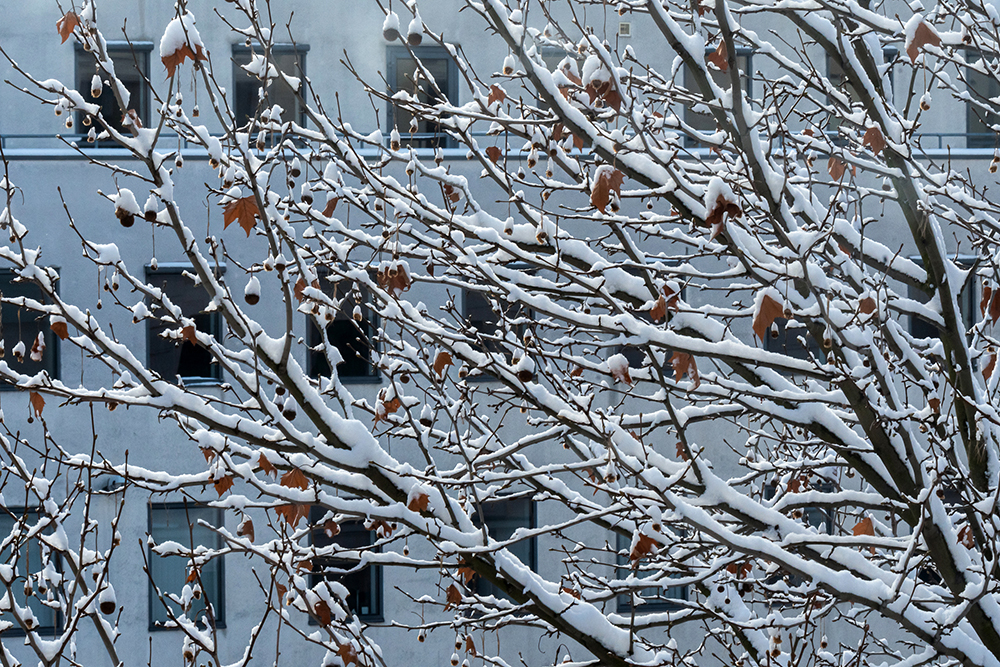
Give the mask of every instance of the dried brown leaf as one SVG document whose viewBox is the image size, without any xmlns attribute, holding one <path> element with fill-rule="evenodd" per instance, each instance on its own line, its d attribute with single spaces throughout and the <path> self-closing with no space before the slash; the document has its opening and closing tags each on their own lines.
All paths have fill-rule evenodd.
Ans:
<svg viewBox="0 0 1000 667">
<path fill-rule="evenodd" d="M 725 40 L 720 40 L 719 45 L 715 51 L 706 56 L 706 61 L 716 66 L 722 72 L 727 72 L 729 67 L 728 58 L 728 51 Z"/>
<path fill-rule="evenodd" d="M 765 295 L 761 302 L 759 310 L 754 317 L 752 327 L 755 334 L 762 342 L 776 318 L 781 317 L 783 313 L 783 306 L 769 295 Z"/>
<path fill-rule="evenodd" d="M 862 299 L 859 305 L 859 311 L 863 314 L 870 314 L 874 312 L 876 308 L 876 301 L 871 297 L 867 297 Z"/>
<path fill-rule="evenodd" d="M 657 542 L 652 538 L 641 532 L 637 541 L 630 553 L 630 559 L 634 565 L 643 558 L 653 554 L 657 548 Z"/>
<path fill-rule="evenodd" d="M 258 467 L 265 475 L 276 476 L 277 474 L 277 469 L 269 460 L 265 454 L 261 452 L 258 458 Z"/>
<path fill-rule="evenodd" d="M 408 503 L 407 507 L 410 511 L 419 512 L 423 512 L 427 510 L 429 505 L 429 496 L 424 493 L 419 493 Z"/>
<path fill-rule="evenodd" d="M 842 179 L 846 171 L 846 163 L 834 156 L 831 156 L 828 161 L 828 172 L 832 179 L 838 181 Z"/>
<path fill-rule="evenodd" d="M 182 335 L 183 339 L 193 345 L 197 346 L 198 342 L 196 334 L 196 330 L 193 325 L 189 325 L 182 328 Z"/>
<path fill-rule="evenodd" d="M 191 59 L 192 61 L 207 60 L 207 56 L 204 52 L 201 45 L 196 45 L 194 52 L 186 42 L 172 53 L 161 56 L 161 60 L 168 72 L 169 77 L 173 77 L 177 66 L 181 65 L 185 59 Z"/>
<path fill-rule="evenodd" d="M 66 340 L 69 336 L 67 323 L 63 321 L 57 321 L 50 324 L 50 329 L 62 340 Z"/>
<path fill-rule="evenodd" d="M 214 481 L 214 487 L 220 497 L 225 494 L 225 492 L 232 488 L 234 484 L 233 476 L 227 475 Z"/>
<path fill-rule="evenodd" d="M 33 409 L 36 417 L 41 417 L 45 405 L 45 401 L 42 395 L 32 390 L 29 394 L 29 399 L 30 405 Z"/>
<path fill-rule="evenodd" d="M 248 538 L 252 542 L 255 538 L 255 532 L 253 522 L 249 517 L 245 517 L 240 524 L 237 530 L 237 535 Z"/>
<path fill-rule="evenodd" d="M 255 197 L 251 195 L 228 202 L 224 207 L 224 229 L 228 227 L 232 222 L 237 221 L 244 230 L 248 237 L 255 225 L 255 218 L 262 218 L 257 202 Z"/>
<path fill-rule="evenodd" d="M 433 369 L 436 375 L 441 379 L 447 371 L 447 367 L 453 365 L 452 355 L 448 352 L 444 351 L 439 351 L 435 357 L 435 360 L 433 365 Z"/>
<path fill-rule="evenodd" d="M 309 489 L 309 481 L 302 471 L 297 468 L 293 468 L 281 476 L 281 485 L 290 488 L 297 488 L 303 490 Z"/>
<path fill-rule="evenodd" d="M 310 506 L 311 505 L 294 503 L 292 504 L 279 505 L 275 507 L 275 511 L 281 516 L 286 523 L 292 527 L 296 527 L 300 519 L 308 515 Z"/>
<path fill-rule="evenodd" d="M 326 627 L 330 625 L 332 620 L 331 610 L 326 602 L 322 600 L 317 600 L 314 606 L 314 613 L 316 618 L 322 626 Z M 347 663 L 345 660 L 345 667 Z"/>
<path fill-rule="evenodd" d="M 493 103 L 498 101 L 502 103 L 506 99 L 506 95 L 502 88 L 495 84 L 491 85 L 490 92 L 488 98 L 488 105 L 492 105 Z"/>
<path fill-rule="evenodd" d="M 941 39 L 935 31 L 922 20 L 918 25 L 916 29 L 912 40 L 906 49 L 907 55 L 913 63 L 919 55 L 922 48 L 928 45 L 939 47 L 941 43 Z"/>
<path fill-rule="evenodd" d="M 862 145 L 870 147 L 873 153 L 877 155 L 885 148 L 886 144 L 884 137 L 879 128 L 873 126 L 866 131 L 863 137 Z"/>
<path fill-rule="evenodd" d="M 502 155 L 502 152 L 500 148 L 495 146 L 491 146 L 486 148 L 486 153 L 491 162 L 495 164 L 499 160 Z"/>
<path fill-rule="evenodd" d="M 80 25 L 80 20 L 78 15 L 72 11 L 68 11 L 62 18 L 57 21 L 57 31 L 61 38 L 61 43 L 65 43 L 72 34 L 74 29 Z"/>
<path fill-rule="evenodd" d="M 463 597 L 461 591 L 453 584 L 448 587 L 446 594 L 446 600 L 445 611 L 453 607 L 457 607 L 462 601 Z"/>
</svg>

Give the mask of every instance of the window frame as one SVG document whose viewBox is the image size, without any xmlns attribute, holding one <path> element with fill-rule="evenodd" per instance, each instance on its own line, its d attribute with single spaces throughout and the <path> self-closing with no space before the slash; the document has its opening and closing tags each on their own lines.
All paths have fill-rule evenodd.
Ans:
<svg viewBox="0 0 1000 667">
<path fill-rule="evenodd" d="M 344 580 L 346 575 L 326 574 L 314 572 L 321 567 L 338 567 L 344 564 L 349 564 L 353 561 L 332 556 L 314 557 L 313 568 L 309 576 L 310 587 L 314 588 L 322 581 L 332 581 L 340 584 L 349 590 L 348 609 L 360 620 L 367 623 L 381 623 L 385 621 L 384 587 L 383 570 L 381 565 L 368 563 L 356 573 L 360 575 L 367 570 L 372 593 L 372 605 L 375 609 L 365 615 L 351 607 L 350 599 L 355 593 L 355 589 L 348 587 Z M 310 509 L 310 519 L 309 542 L 312 547 L 317 548 L 315 537 L 318 532 L 324 531 L 320 522 L 331 510 L 314 504 Z M 360 526 L 360 533 L 368 532 L 368 546 L 375 545 L 378 539 L 375 530 L 365 530 L 363 519 L 349 519 L 338 524 L 340 531 L 337 535 L 328 538 L 330 544 L 336 543 L 338 538 L 344 534 L 345 526 Z M 318 625 L 317 620 L 310 614 L 309 625 Z M 376 545 L 374 551 L 379 554 L 382 548 Z"/>
<path fill-rule="evenodd" d="M 153 42 L 144 41 L 132 42 L 121 40 L 111 40 L 106 42 L 106 48 L 113 60 L 117 60 L 123 56 L 136 65 L 139 73 L 139 106 L 136 113 L 143 127 L 148 127 L 150 118 L 151 96 L 149 83 L 151 67 L 151 56 L 154 46 Z M 83 80 L 79 65 L 81 58 L 89 55 L 79 43 L 75 43 L 74 54 L 74 78 L 79 87 L 80 93 L 88 102 L 94 102 L 90 95 L 90 81 L 97 72 L 96 68 Z M 84 112 L 77 111 L 75 121 L 75 134 L 86 135 L 83 122 Z M 114 123 L 121 123 L 121 119 L 106 119 Z M 106 93 L 109 90 L 105 82 L 103 89 Z M 120 52 L 117 57 L 111 52 Z M 130 97 L 130 103 L 135 99 Z"/>
<path fill-rule="evenodd" d="M 223 509 L 203 503 L 192 503 L 185 501 L 171 501 L 167 502 L 147 502 L 147 536 L 153 539 L 153 511 L 182 511 L 185 524 L 191 526 L 186 515 L 190 508 L 210 510 L 215 513 L 219 521 L 217 527 L 225 527 L 225 513 Z M 226 587 L 225 558 L 223 554 L 209 562 L 218 564 L 217 600 L 212 601 L 208 599 L 208 592 L 204 590 L 206 607 L 210 601 L 215 605 L 215 629 L 226 629 Z M 154 591 L 154 583 L 150 572 L 147 578 L 147 596 L 148 600 L 147 611 L 148 631 L 152 632 L 180 630 L 176 627 L 167 627 L 154 618 L 154 608 L 163 608 Z M 150 569 L 154 558 L 161 558 L 153 550 L 147 539 L 146 554 Z M 218 533 L 213 533 L 221 546 L 222 538 Z M 180 556 L 164 556 L 163 558 L 180 558 Z M 171 593 L 160 585 L 161 590 Z M 191 545 L 186 545 L 190 548 L 197 548 Z"/>
<path fill-rule="evenodd" d="M 51 370 L 44 367 L 44 362 L 42 369 L 48 372 L 50 378 L 57 380 L 61 378 L 61 368 L 60 339 L 51 329 L 47 322 L 42 322 L 39 326 L 39 330 L 43 333 L 46 347 L 44 355 L 48 355 L 51 360 Z M 7 269 L 0 269 L 0 294 L 2 294 L 6 286 L 15 284 L 14 279 L 18 276 L 14 271 Z M 0 392 L 21 390 L 18 386 L 12 383 L 0 382 Z M 33 286 L 39 291 L 40 300 L 45 301 L 45 296 L 32 280 L 22 280 L 21 284 Z M 56 294 L 59 294 L 61 276 L 57 267 L 53 267 L 59 276 L 53 286 Z M 0 340 L 4 340 L 2 333 L 4 324 L 2 305 L 0 305 Z M 25 341 L 21 341 L 26 343 L 26 355 L 30 355 L 31 346 Z M 8 353 L 13 347 L 8 348 L 4 342 L 4 348 Z"/>
<path fill-rule="evenodd" d="M 307 73 L 307 56 L 310 49 L 309 44 L 287 43 L 277 43 L 270 46 L 271 54 L 280 55 L 293 55 L 297 60 L 298 72 L 295 76 L 301 79 L 301 86 L 298 94 L 303 96 Z M 249 76 L 236 61 L 236 57 L 256 53 L 262 53 L 263 49 L 259 43 L 253 43 L 250 47 L 243 43 L 232 44 L 231 54 L 232 74 L 233 106 L 232 111 L 235 122 L 239 124 L 241 115 L 237 106 L 239 99 L 236 94 L 239 81 L 237 77 L 237 72 L 243 72 L 244 76 Z M 295 122 L 304 128 L 308 118 L 304 104 L 299 108 L 299 102 L 296 96 Z M 256 115 L 249 112 L 248 117 L 252 118 Z M 258 81 L 258 88 L 262 87 L 262 83 Z"/>
<path fill-rule="evenodd" d="M 508 536 L 498 537 L 490 530 L 490 537 L 497 541 L 507 541 L 519 528 L 526 528 L 530 530 L 537 528 L 537 503 L 529 494 L 516 494 L 518 495 L 494 497 L 479 503 L 479 507 L 472 518 L 475 525 L 481 529 L 482 525 L 480 510 L 484 515 L 487 507 L 491 506 L 499 508 L 510 507 L 510 503 L 527 503 L 527 524 L 519 524 Z M 492 583 L 481 577 L 477 576 L 472 583 L 473 592 L 478 596 L 484 597 L 491 596 L 506 599 L 510 599 Z M 538 536 L 527 537 L 528 560 L 526 564 L 532 572 L 538 572 Z M 511 517 L 512 513 L 508 511 L 496 513 L 504 517 Z M 490 519 L 486 519 L 487 527 Z"/>
<path fill-rule="evenodd" d="M 5 508 L 0 514 L 0 521 L 11 518 L 14 524 L 26 514 L 33 514 L 38 518 L 42 512 L 41 507 L 21 505 L 14 505 Z M 41 636 L 56 636 L 64 621 L 61 608 L 52 610 L 53 625 L 40 625 L 31 631 Z M 26 636 L 26 632 L 15 622 L 13 626 L 2 633 L 5 637 L 21 637 Z M 61 558 L 56 552 L 53 557 L 55 567 L 58 572 L 62 572 Z M 9 531 L 5 535 L 0 529 L 0 542 L 9 535 Z M 32 613 L 37 616 L 36 610 L 32 609 Z"/>
<path fill-rule="evenodd" d="M 407 128 L 399 128 L 396 117 L 396 106 L 391 98 L 399 90 L 394 87 L 397 77 L 399 61 L 415 59 L 420 60 L 444 60 L 447 64 L 447 73 L 446 90 L 442 91 L 450 103 L 459 105 L 459 84 L 458 69 L 448 50 L 439 46 L 426 46 L 406 47 L 398 45 L 388 45 L 386 49 L 386 81 L 388 85 L 387 115 L 388 131 L 395 129 L 399 131 L 402 146 L 413 143 L 438 141 L 436 145 L 424 145 L 412 146 L 416 149 L 456 148 L 457 142 L 444 130 L 433 133 L 414 133 L 411 140 L 411 134 Z"/>
<path fill-rule="evenodd" d="M 615 608 L 617 613 L 633 613 L 640 614 L 673 611 L 683 607 L 680 603 L 688 601 L 689 590 L 687 585 L 676 585 L 674 586 L 650 586 L 635 592 L 623 593 L 615 596 Z M 642 569 L 629 567 L 628 557 L 622 552 L 627 552 L 630 544 L 629 539 L 620 533 L 615 533 L 616 539 L 616 559 L 617 576 L 622 577 L 629 571 Z M 653 589 L 663 589 L 664 595 L 635 606 L 632 605 L 632 596 L 637 594 L 641 595 L 642 591 Z M 679 595 L 672 596 L 668 592 L 675 589 L 679 591 Z"/>
<path fill-rule="evenodd" d="M 344 384 L 380 384 L 383 380 L 381 372 L 372 362 L 371 355 L 380 353 L 376 335 L 381 323 L 378 314 L 373 308 L 362 305 L 363 321 L 358 324 L 353 318 L 351 312 L 339 307 L 333 320 L 325 324 L 329 339 L 329 328 L 337 321 L 347 321 L 356 329 L 361 329 L 361 333 L 368 340 L 370 351 L 367 366 L 369 372 L 363 375 L 344 375 L 338 370 L 338 380 Z M 362 298 L 360 304 L 373 304 L 373 296 L 367 286 L 348 279 L 331 280 L 329 271 L 321 270 L 318 275 L 321 291 L 331 299 L 340 303 L 350 298 L 350 291 L 357 287 L 361 292 Z M 322 343 L 321 330 L 315 315 L 306 312 L 306 375 L 314 380 L 331 376 L 319 373 L 317 358 L 323 359 L 323 365 L 327 365 L 322 352 L 317 352 L 312 349 Z M 339 284 L 347 282 L 352 283 L 352 288 L 342 299 L 338 299 L 336 290 Z M 374 280 L 374 273 L 370 271 L 370 275 Z M 360 325 L 367 327 L 367 333 Z M 331 341 L 334 347 L 339 347 Z M 344 363 L 348 362 L 345 356 Z"/>
<path fill-rule="evenodd" d="M 194 269 L 191 265 L 184 263 L 162 263 L 155 270 L 149 265 L 144 266 L 146 283 L 160 289 L 164 289 L 152 281 L 158 276 L 178 276 L 185 280 L 184 273 Z M 207 376 L 179 376 L 184 386 L 215 386 L 223 383 L 222 367 L 212 359 L 209 363 L 209 368 L 212 374 Z M 153 332 L 154 325 L 159 325 L 161 320 L 155 315 L 150 315 L 146 321 L 146 363 L 147 369 L 158 374 L 165 381 L 175 383 L 177 377 L 165 377 L 153 368 L 151 355 L 156 337 Z M 224 328 L 221 312 L 217 309 L 209 312 L 199 311 L 193 315 L 185 313 L 184 317 L 192 319 L 199 314 L 207 314 L 210 318 L 210 331 L 206 331 L 221 341 Z M 225 275 L 226 265 L 219 265 L 215 269 L 219 280 Z M 200 286 L 191 283 L 186 289 L 202 290 Z M 190 343 L 182 340 L 180 347 Z M 168 293 L 167 296 L 174 300 L 174 295 Z"/>
</svg>

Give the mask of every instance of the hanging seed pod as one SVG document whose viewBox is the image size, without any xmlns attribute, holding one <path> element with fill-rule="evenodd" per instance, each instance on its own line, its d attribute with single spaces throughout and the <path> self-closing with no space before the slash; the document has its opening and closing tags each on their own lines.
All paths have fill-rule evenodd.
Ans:
<svg viewBox="0 0 1000 667">
<path fill-rule="evenodd" d="M 393 12 L 389 12 L 386 16 L 382 28 L 383 37 L 386 41 L 393 42 L 397 41 L 400 37 L 400 26 L 399 17 Z"/>
</svg>

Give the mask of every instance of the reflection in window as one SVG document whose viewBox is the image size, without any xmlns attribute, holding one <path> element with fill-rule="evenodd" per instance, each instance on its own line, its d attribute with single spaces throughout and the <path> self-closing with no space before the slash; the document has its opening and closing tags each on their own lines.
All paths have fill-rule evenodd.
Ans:
<svg viewBox="0 0 1000 667">
<path fill-rule="evenodd" d="M 377 566 L 366 566 L 358 568 L 359 563 L 328 556 L 313 558 L 310 586 L 314 587 L 322 581 L 341 583 L 349 592 L 347 603 L 350 610 L 361 619 L 370 621 L 382 619 L 381 567 Z M 345 521 L 338 524 L 322 521 L 327 512 L 321 507 L 313 506 L 310 511 L 310 521 L 313 526 L 311 536 L 313 545 L 318 549 L 336 545 L 342 548 L 357 550 L 368 548 L 374 543 L 374 532 L 366 529 L 360 520 Z"/>
<path fill-rule="evenodd" d="M 490 536 L 495 541 L 509 540 L 519 528 L 536 528 L 535 506 L 531 498 L 510 498 L 489 501 L 482 504 L 482 518 L 478 515 L 473 518 L 479 527 L 484 521 Z M 508 551 L 532 570 L 536 570 L 536 538 L 523 539 L 507 547 Z M 481 577 L 475 577 L 474 584 L 478 595 L 509 599 L 498 587 Z"/>
<path fill-rule="evenodd" d="M 415 60 L 406 48 L 394 46 L 388 48 L 388 80 L 392 93 L 406 91 L 422 103 L 429 104 L 442 101 L 438 95 L 443 95 L 446 101 L 458 103 L 458 77 L 454 63 L 445 50 L 438 47 L 418 47 L 411 50 L 420 61 L 424 71 L 418 72 Z M 404 143 L 416 148 L 448 147 L 455 144 L 442 130 L 439 124 L 425 119 L 414 119 L 411 114 L 390 102 L 389 116 L 390 127 L 398 130 Z M 427 73 L 433 80 L 433 85 L 427 78 Z"/>
<path fill-rule="evenodd" d="M 26 540 L 22 537 L 12 542 L 7 542 L 18 523 L 22 522 L 17 532 L 22 535 L 39 520 L 38 510 L 11 507 L 0 509 L 0 544 L 5 546 L 0 552 L 0 564 L 14 567 L 16 578 L 9 584 L 16 603 L 22 607 L 27 606 L 34 618 L 31 629 L 45 633 L 53 633 L 60 624 L 61 615 L 58 609 L 58 600 L 48 581 L 39 581 L 38 576 L 49 562 L 59 562 L 38 539 Z M 15 624 L 13 629 L 7 632 L 22 632 L 21 628 L 11 616 L 0 609 L 0 623 L 7 621 Z M 0 592 L 7 594 L 4 589 L 0 587 Z"/>
<path fill-rule="evenodd" d="M 153 44 L 143 44 L 108 45 L 107 52 L 114 63 L 115 74 L 129 93 L 128 108 L 134 110 L 138 119 L 143 126 L 149 125 L 149 90 L 146 84 L 149 72 L 149 55 Z M 94 54 L 85 51 L 77 45 L 76 54 L 76 78 L 78 89 L 86 101 L 96 103 L 100 108 L 100 113 L 108 124 L 127 135 L 131 133 L 123 124 L 124 115 L 120 108 L 112 88 L 108 83 L 105 76 L 100 77 L 103 81 L 100 87 L 94 86 L 94 76 L 99 75 Z M 77 113 L 76 132 L 85 134 L 88 130 L 84 123 L 84 113 Z M 99 97 L 93 98 L 92 92 L 100 91 Z M 98 133 L 103 128 L 97 127 Z"/>
<path fill-rule="evenodd" d="M 283 78 L 273 78 L 265 89 L 261 80 L 254 74 L 249 73 L 244 67 L 250 63 L 254 54 L 263 57 L 263 51 L 259 46 L 251 47 L 238 46 L 233 49 L 233 75 L 234 85 L 233 108 L 237 126 L 243 126 L 260 111 L 278 105 L 283 109 L 282 120 L 305 124 L 305 114 L 296 93 Z M 297 44 L 298 45 L 272 45 L 271 50 L 272 65 L 286 75 L 305 80 L 305 56 L 309 46 Z"/>
<path fill-rule="evenodd" d="M 339 306 L 326 328 L 327 339 L 339 351 L 342 361 L 337 367 L 338 377 L 344 380 L 365 381 L 376 381 L 380 378 L 372 358 L 374 342 L 373 338 L 377 330 L 377 315 L 364 305 L 369 303 L 369 293 L 366 285 L 358 285 L 348 280 L 342 280 L 331 284 L 324 275 L 319 279 L 325 293 Z M 307 344 L 309 348 L 307 363 L 309 375 L 314 378 L 331 376 L 330 366 L 322 344 L 322 337 L 314 319 L 308 317 Z"/>
<path fill-rule="evenodd" d="M 203 521 L 212 526 L 223 526 L 223 515 L 221 509 L 192 505 L 171 503 L 151 505 L 149 511 L 149 534 L 158 545 L 172 540 L 187 549 L 201 547 L 218 550 L 222 545 L 221 537 L 212 529 L 199 523 Z M 187 617 L 194 621 L 206 613 L 206 602 L 212 604 L 216 627 L 224 627 L 225 623 L 223 559 L 218 557 L 202 565 L 198 574 L 202 588 L 202 595 L 192 601 Z M 179 555 L 159 556 L 150 549 L 148 557 L 150 574 L 155 585 L 162 591 L 166 601 L 168 594 L 180 595 L 186 585 L 196 586 L 198 582 L 191 578 L 190 559 Z M 150 628 L 158 627 L 169 619 L 168 612 L 158 598 L 151 582 L 149 592 L 149 612 Z M 178 604 L 167 601 L 175 616 L 179 616 L 183 613 Z"/>
<path fill-rule="evenodd" d="M 58 339 L 49 326 L 48 317 L 11 303 L 4 302 L 0 308 L 0 324 L 2 332 L 4 359 L 13 371 L 30 375 L 45 371 L 52 377 L 57 377 L 58 359 Z M 0 294 L 5 299 L 27 298 L 42 303 L 46 303 L 41 290 L 35 283 L 15 279 L 15 274 L 8 271 L 0 271 Z M 38 344 L 39 339 L 44 346 Z"/>
<path fill-rule="evenodd" d="M 179 376 L 185 384 L 216 383 L 221 377 L 220 369 L 213 361 L 211 353 L 203 347 L 184 339 L 177 340 L 162 337 L 166 331 L 179 329 L 181 325 L 170 322 L 161 322 L 157 317 L 165 314 L 157 310 L 154 317 L 148 318 L 148 353 L 149 369 L 169 381 L 175 381 Z M 210 334 L 218 339 L 221 335 L 222 325 L 221 316 L 218 311 L 204 312 L 209 303 L 207 292 L 179 270 L 170 271 L 162 269 L 155 271 L 147 268 L 147 280 L 150 285 L 160 289 L 182 312 L 183 316 L 192 319 L 198 332 Z"/>
</svg>

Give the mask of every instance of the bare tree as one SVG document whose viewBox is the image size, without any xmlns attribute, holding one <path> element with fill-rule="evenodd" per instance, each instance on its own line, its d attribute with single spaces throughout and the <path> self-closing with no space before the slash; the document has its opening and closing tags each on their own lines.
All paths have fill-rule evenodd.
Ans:
<svg viewBox="0 0 1000 667">
<path fill-rule="evenodd" d="M 1000 647 L 996 497 L 1000 484 L 995 324 L 1000 315 L 996 257 L 998 207 L 984 185 L 994 179 L 925 152 L 921 126 L 933 91 L 966 103 L 991 134 L 1000 109 L 980 83 L 998 83 L 998 15 L 991 3 L 941 1 L 920 12 L 901 3 L 593 0 L 456 2 L 509 53 L 501 62 L 478 61 L 421 20 L 416 2 L 384 4 L 384 38 L 409 48 L 416 64 L 406 86 L 367 77 L 344 59 L 377 108 L 392 108 L 390 137 L 340 110 L 301 73 L 282 71 L 275 49 L 276 8 L 245 0 L 218 9 L 251 53 L 245 72 L 292 91 L 303 118 L 262 100 L 247 122 L 237 117 L 221 76 L 231 63 L 207 51 L 186 2 L 180 0 L 158 51 L 169 77 L 147 81 L 156 114 L 143 128 L 115 72 L 92 5 L 66 10 L 58 29 L 95 58 L 95 94 L 108 85 L 123 119 L 111 118 L 82 91 L 16 64 L 30 95 L 91 125 L 90 138 L 124 147 L 132 161 L 89 160 L 117 186 L 106 195 L 121 222 L 176 248 L 221 327 L 212 330 L 145 271 L 131 262 L 66 204 L 64 227 L 82 246 L 112 309 L 65 301 L 55 287 L 58 271 L 41 263 L 32 232 L 58 223 L 35 219 L 6 158 L 3 261 L 41 297 L 4 295 L 3 305 L 46 317 L 65 348 L 78 348 L 91 369 L 80 382 L 22 371 L 21 358 L 45 356 L 43 334 L 0 363 L 0 376 L 29 392 L 32 415 L 43 424 L 54 409 L 145 408 L 163 415 L 206 455 L 166 472 L 100 453 L 95 421 L 90 449 L 64 445 L 65 434 L 4 424 L 3 488 L 7 506 L 24 505 L 2 546 L 3 615 L 19 625 L 40 664 L 94 661 L 71 648 L 80 627 L 96 628 L 114 664 L 119 609 L 109 573 L 118 538 L 99 548 L 89 503 L 115 475 L 127 489 L 199 495 L 211 484 L 240 529 L 218 527 L 218 548 L 160 544 L 153 555 L 185 554 L 191 574 L 183 592 L 157 589 L 170 625 L 182 628 L 185 662 L 222 664 L 211 604 L 201 606 L 203 564 L 227 554 L 248 555 L 256 565 L 263 601 L 240 664 L 248 664 L 264 627 L 327 651 L 323 664 L 384 664 L 336 576 L 369 565 L 439 573 L 429 590 L 402 587 L 415 606 L 437 608 L 406 628 L 456 636 L 454 659 L 505 665 L 512 659 L 478 638 L 518 625 L 565 638 L 567 662 L 605 666 L 720 663 L 741 665 L 998 664 Z M 152 319 L 161 338 L 212 361 L 224 383 L 216 394 L 167 376 L 119 341 L 109 318 L 122 308 L 136 325 Z M 249 260 L 231 249 L 243 232 L 204 233 L 174 195 L 180 142 L 203 149 L 220 180 L 205 186 L 214 219 L 241 225 L 258 253 Z M 518 501 L 537 504 L 539 522 L 513 530 L 491 526 L 490 507 Z M 461 105 L 414 48 L 419 44 L 444 47 L 459 78 Z M 642 38 L 627 47 L 583 17 L 622 15 Z M 340 380 L 347 363 L 384 379 L 373 401 Z M 377 539 L 359 548 L 331 539 L 351 520 L 362 520 Z M 193 77 L 213 134 L 179 93 L 181 75 Z M 536 540 L 559 566 L 531 568 L 522 547 Z M 59 614 L 55 639 L 37 633 L 38 604 Z M 467 162 L 443 161 L 449 143 L 468 152 Z M 304 312 L 312 328 L 304 343 L 293 322 Z M 1 634 L 3 667 L 17 660 Z"/>
</svg>

